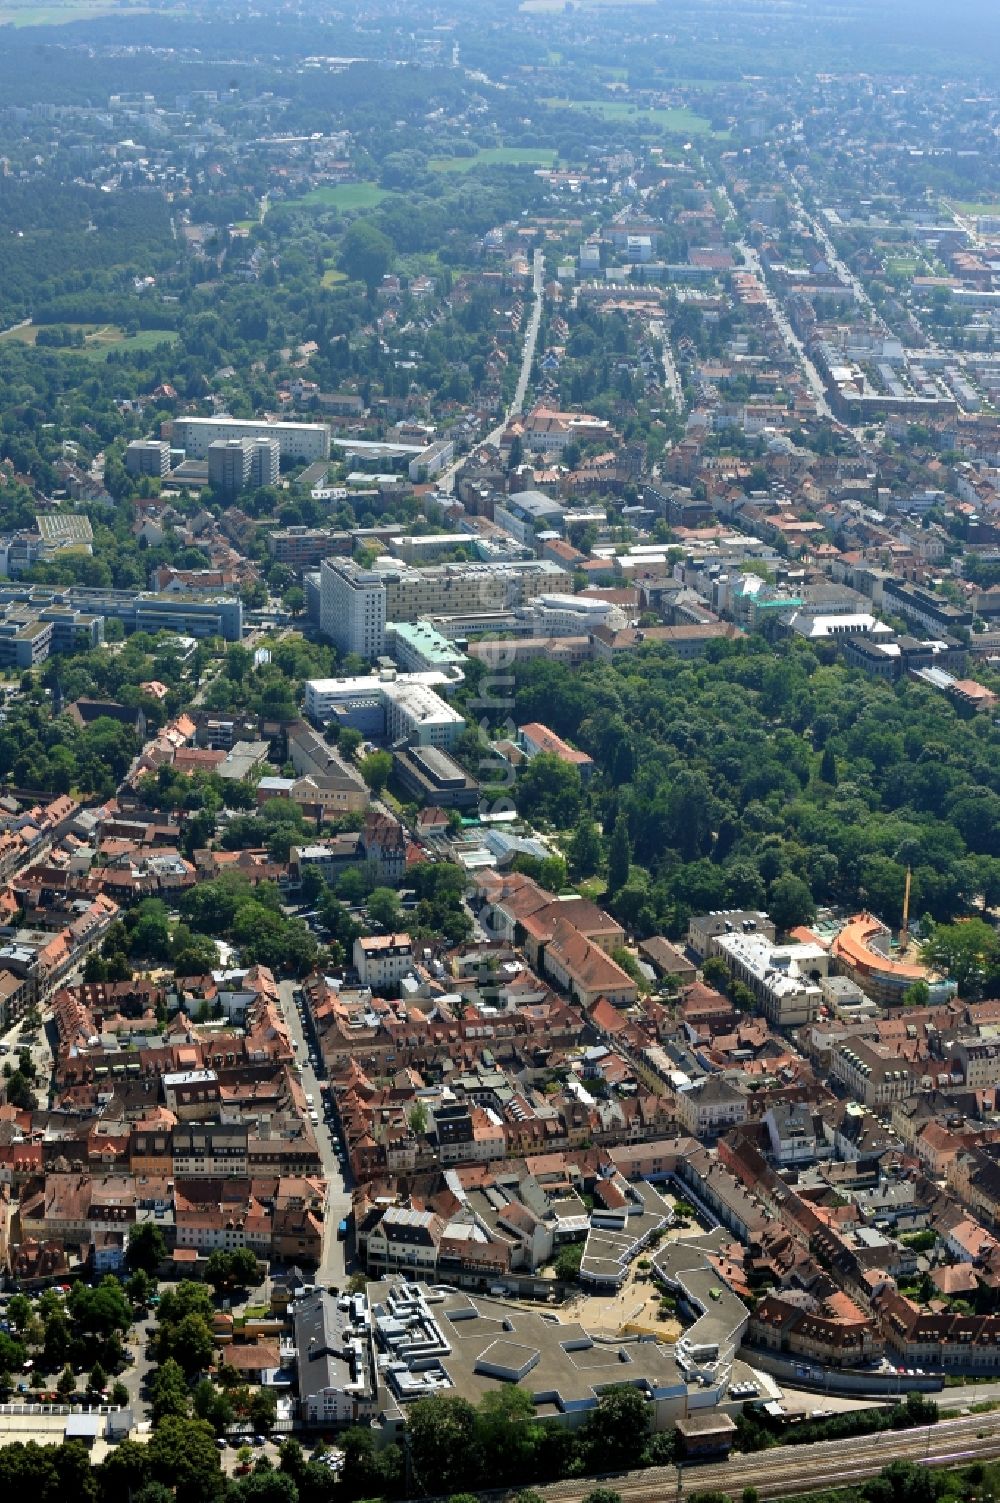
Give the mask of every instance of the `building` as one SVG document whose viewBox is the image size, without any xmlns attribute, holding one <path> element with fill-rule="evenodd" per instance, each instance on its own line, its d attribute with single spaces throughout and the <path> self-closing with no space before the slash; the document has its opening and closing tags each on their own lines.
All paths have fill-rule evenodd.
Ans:
<svg viewBox="0 0 1000 1503">
<path fill-rule="evenodd" d="M 386 591 L 383 579 L 377 572 L 361 568 L 349 560 L 324 559 L 321 565 L 321 592 L 320 623 L 322 631 L 343 655 L 354 654 L 369 662 L 382 655 L 385 649 L 386 605 Z"/>
<path fill-rule="evenodd" d="M 865 913 L 853 916 L 833 941 L 831 953 L 842 970 L 870 997 L 883 1004 L 898 1003 L 907 989 L 918 981 L 931 982 L 931 975 L 925 967 L 911 961 L 894 958 L 892 954 L 892 935 L 886 925 L 872 915 Z M 931 995 L 945 996 L 954 989 L 953 983 L 933 983 Z"/>
<path fill-rule="evenodd" d="M 126 446 L 125 465 L 127 473 L 133 476 L 148 475 L 159 478 L 165 478 L 170 472 L 170 445 L 163 440 L 134 440 Z"/>
<path fill-rule="evenodd" d="M 414 623 L 388 623 L 385 629 L 385 648 L 400 668 L 407 672 L 441 671 L 453 676 L 462 672 L 467 662 L 466 654 L 460 650 L 429 621 L 422 620 Z"/>
<path fill-rule="evenodd" d="M 248 1171 L 248 1129 L 244 1124 L 195 1123 L 178 1123 L 172 1135 L 172 1171 L 175 1177 L 186 1178 L 195 1177 L 246 1178 Z"/>
<path fill-rule="evenodd" d="M 277 484 L 280 474 L 280 447 L 277 439 L 262 437 L 220 439 L 213 441 L 208 447 L 208 483 L 226 496 L 231 497 L 247 488 L 256 489 Z"/>
<path fill-rule="evenodd" d="M 464 768 L 443 750 L 433 746 L 425 747 L 419 746 L 396 751 L 394 759 L 396 776 L 402 787 L 423 803 L 444 808 L 470 808 L 479 802 L 481 791 L 480 784 L 466 772 Z"/>
<path fill-rule="evenodd" d="M 475 615 L 513 609 L 547 590 L 559 590 L 566 583 L 566 573 L 547 559 L 510 560 L 497 563 L 445 563 L 421 568 L 383 564 L 373 570 L 361 570 L 349 560 L 325 560 L 321 569 L 320 625 L 337 646 L 350 637 L 342 624 L 342 613 L 348 602 L 345 580 L 364 598 L 367 609 L 360 618 L 352 617 L 356 641 L 364 646 L 367 639 L 359 632 L 367 615 L 380 624 L 380 634 L 386 622 L 405 623 L 438 616 Z M 362 656 L 376 656 L 384 650 L 379 633 L 375 650 Z"/>
<path fill-rule="evenodd" d="M 570 746 L 546 726 L 539 723 L 528 723 L 518 728 L 518 744 L 529 761 L 539 754 L 553 756 L 565 764 L 576 767 L 584 779 L 590 776 L 594 767 L 593 760 L 585 753 Z"/>
<path fill-rule="evenodd" d="M 600 946 L 589 939 L 575 927 L 571 919 L 556 918 L 551 935 L 539 949 L 540 961 L 545 974 L 551 978 L 585 1008 L 593 1007 L 602 996 L 615 1006 L 624 1007 L 634 1003 L 638 994 L 637 983 Z"/>
<path fill-rule="evenodd" d="M 494 521 L 527 547 L 533 547 L 539 532 L 562 532 L 566 508 L 541 492 L 533 490 L 513 493 L 494 504 Z"/>
<path fill-rule="evenodd" d="M 330 430 L 326 424 L 243 420 L 225 416 L 208 418 L 182 417 L 173 420 L 173 437 L 175 445 L 183 449 L 188 458 L 206 459 L 213 442 L 236 439 L 272 439 L 278 441 L 281 459 L 309 463 L 330 459 Z"/>
<path fill-rule="evenodd" d="M 723 1318 L 729 1301 L 742 1311 L 735 1345 L 745 1327 L 746 1310 L 727 1290 L 715 1305 L 705 1292 L 707 1340 L 717 1355 L 710 1372 L 705 1358 L 705 1381 L 700 1381 L 686 1353 L 652 1338 L 627 1335 L 604 1339 L 576 1323 L 555 1321 L 542 1309 L 431 1285 L 417 1275 L 417 1282 L 390 1278 L 368 1286 L 372 1335 L 378 1364 L 385 1383 L 380 1427 L 390 1439 L 402 1436 L 408 1404 L 433 1393 L 460 1394 L 474 1405 L 486 1394 L 514 1385 L 532 1399 L 538 1419 L 572 1428 L 583 1423 L 611 1382 L 628 1382 L 647 1398 L 651 1430 L 666 1430 L 691 1410 L 707 1411 L 725 1402 L 730 1375 L 754 1379 L 754 1370 L 733 1361 L 727 1343 L 724 1360 L 719 1360 L 721 1346 L 734 1336 Z M 687 1255 L 703 1269 L 703 1288 L 717 1285 L 701 1249 Z"/>
<path fill-rule="evenodd" d="M 711 944 L 716 937 L 735 933 L 760 934 L 772 942 L 776 936 L 776 929 L 767 914 L 761 911 L 739 910 L 718 910 L 691 918 L 687 938 L 689 948 L 701 962 L 712 952 Z"/>
<path fill-rule="evenodd" d="M 103 638 L 103 622 L 109 619 L 121 620 L 127 632 L 169 630 L 190 637 L 222 636 L 228 642 L 242 639 L 243 607 L 238 595 L 194 596 L 184 592 L 163 594 L 78 586 L 59 587 L 33 584 L 24 586 L 8 585 L 0 588 L 0 620 L 27 623 L 29 619 L 52 625 L 51 650 L 60 651 L 79 646 L 97 645 Z"/>
<path fill-rule="evenodd" d="M 677 1093 L 675 1107 L 677 1118 L 687 1132 L 698 1139 L 713 1138 L 745 1122 L 748 1114 L 746 1097 L 719 1074 L 706 1076 L 686 1089 Z"/>
<path fill-rule="evenodd" d="M 369 1421 L 375 1410 L 377 1385 L 365 1295 L 336 1295 L 324 1289 L 313 1289 L 294 1302 L 293 1314 L 299 1397 L 299 1415 L 306 1425 L 347 1426 Z"/>
<path fill-rule="evenodd" d="M 353 951 L 353 962 L 361 984 L 376 991 L 380 991 L 397 987 L 402 980 L 413 971 L 412 943 L 409 934 L 402 933 L 355 939 Z"/>
<path fill-rule="evenodd" d="M 814 1020 L 824 997 L 818 982 L 829 973 L 830 955 L 821 945 L 805 943 L 778 946 L 761 933 L 740 931 L 718 935 L 709 942 L 709 951 L 723 959 L 733 975 L 745 984 L 758 1000 L 767 1020 L 778 1027 L 796 1027 Z"/>
<path fill-rule="evenodd" d="M 284 563 L 299 571 L 317 566 L 328 555 L 349 550 L 350 535 L 346 533 L 336 534 L 328 529 L 295 525 L 270 532 L 267 537 L 268 552 L 277 562 Z"/>
<path fill-rule="evenodd" d="M 394 745 L 450 747 L 465 727 L 464 717 L 449 705 L 437 690 L 453 682 L 444 673 L 398 674 L 390 670 L 376 675 L 355 678 L 310 680 L 306 683 L 305 712 L 314 725 L 327 725 L 332 720 L 359 730 L 367 737 L 385 740 Z"/>
</svg>

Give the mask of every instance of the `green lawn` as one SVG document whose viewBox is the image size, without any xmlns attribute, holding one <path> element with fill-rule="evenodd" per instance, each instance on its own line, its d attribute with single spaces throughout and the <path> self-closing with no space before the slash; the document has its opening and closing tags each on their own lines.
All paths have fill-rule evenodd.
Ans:
<svg viewBox="0 0 1000 1503">
<path fill-rule="evenodd" d="M 321 280 L 321 286 L 328 288 L 348 280 L 346 274 L 333 266 L 328 266 L 325 270 Z"/>
<path fill-rule="evenodd" d="M 149 349 L 163 342 L 173 342 L 177 337 L 176 331 L 166 330 L 143 330 L 128 338 L 117 325 L 86 323 L 67 323 L 65 327 L 83 332 L 85 344 L 82 348 L 64 347 L 51 347 L 55 353 L 75 354 L 90 358 L 104 359 L 112 348 Z M 6 331 L 0 337 L 2 341 L 36 345 L 40 325 L 29 324 L 22 327 Z"/>
<path fill-rule="evenodd" d="M 713 133 L 711 121 L 686 107 L 663 109 L 646 109 L 624 100 L 588 100 L 584 101 L 549 97 L 542 102 L 553 108 L 590 110 L 608 120 L 619 119 L 653 123 L 668 132 L 693 136 Z M 727 133 L 714 133 L 723 136 Z"/>
<path fill-rule="evenodd" d="M 886 259 L 886 270 L 890 275 L 913 276 L 916 272 L 920 263 L 917 258 L 901 256 Z"/>
<path fill-rule="evenodd" d="M 141 330 L 133 336 L 125 336 L 121 331 L 117 331 L 119 337 L 97 338 L 87 344 L 83 349 L 69 352 L 94 360 L 106 360 L 108 355 L 112 350 L 119 351 L 133 350 L 138 351 L 150 350 L 163 343 L 173 344 L 179 336 L 175 330 Z"/>
<path fill-rule="evenodd" d="M 387 196 L 387 191 L 372 182 L 324 185 L 311 191 L 300 198 L 287 200 L 288 207 L 321 208 L 334 208 L 347 211 L 374 208 Z"/>
<path fill-rule="evenodd" d="M 480 149 L 476 156 L 443 158 L 432 158 L 429 163 L 430 169 L 438 172 L 459 173 L 486 166 L 502 165 L 542 167 L 551 167 L 557 158 L 554 150 L 545 148 L 500 147 Z"/>
</svg>

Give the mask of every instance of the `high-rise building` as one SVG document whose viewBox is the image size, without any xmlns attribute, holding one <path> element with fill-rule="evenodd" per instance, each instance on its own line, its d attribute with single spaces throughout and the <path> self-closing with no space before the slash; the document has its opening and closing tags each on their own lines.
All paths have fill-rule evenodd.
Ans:
<svg viewBox="0 0 1000 1503">
<path fill-rule="evenodd" d="M 280 475 L 280 444 L 275 438 L 256 438 L 251 441 L 251 459 L 249 483 L 251 488 L 256 489 L 266 486 L 273 486 L 278 483 Z"/>
<path fill-rule="evenodd" d="M 146 475 L 162 478 L 168 476 L 170 465 L 169 460 L 170 446 L 167 442 L 158 440 L 137 440 L 129 443 L 126 450 L 125 465 L 127 473 L 133 476 Z"/>
<path fill-rule="evenodd" d="M 361 568 L 349 560 L 327 559 L 321 565 L 321 628 L 342 654 L 354 653 L 369 661 L 384 652 L 386 612 L 386 590 L 380 575 L 375 571 Z"/>
<path fill-rule="evenodd" d="M 208 478 L 210 486 L 228 496 L 234 496 L 246 487 L 250 481 L 254 444 L 249 438 L 216 439 L 208 446 Z"/>
</svg>

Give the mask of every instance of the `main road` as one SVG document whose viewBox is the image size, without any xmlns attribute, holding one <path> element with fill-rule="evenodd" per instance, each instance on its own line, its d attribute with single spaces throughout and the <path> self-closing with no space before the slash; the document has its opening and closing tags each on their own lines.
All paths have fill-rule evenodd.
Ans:
<svg viewBox="0 0 1000 1503">
<path fill-rule="evenodd" d="M 544 256 L 541 248 L 534 251 L 532 284 L 533 304 L 523 343 L 520 370 L 513 400 L 500 421 L 492 430 L 477 441 L 476 448 L 483 444 L 497 446 L 511 418 L 522 411 L 532 370 L 543 305 L 544 287 Z M 455 476 L 464 461 L 460 458 L 441 474 L 438 486 L 439 491 L 449 493 L 453 490 Z"/>
<path fill-rule="evenodd" d="M 330 1127 L 324 1116 L 323 1081 L 309 1059 L 310 1043 L 295 1004 L 295 994 L 299 989 L 297 983 L 285 980 L 279 984 L 280 1006 L 290 1037 L 296 1047 L 296 1057 L 301 1069 L 301 1084 L 304 1092 L 312 1097 L 321 1120 L 314 1128 L 327 1187 L 324 1226 L 322 1262 L 316 1272 L 316 1284 L 343 1286 L 346 1275 L 346 1256 L 347 1244 L 338 1238 L 338 1225 L 351 1211 L 351 1197 L 345 1181 L 345 1173 L 338 1160 Z"/>
</svg>

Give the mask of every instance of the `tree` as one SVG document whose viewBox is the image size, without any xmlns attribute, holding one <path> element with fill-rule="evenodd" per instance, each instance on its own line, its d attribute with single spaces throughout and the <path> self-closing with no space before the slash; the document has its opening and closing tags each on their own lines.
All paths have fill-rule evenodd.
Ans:
<svg viewBox="0 0 1000 1503">
<path fill-rule="evenodd" d="M 205 1503 L 221 1496 L 225 1489 L 225 1478 L 221 1470 L 219 1453 L 211 1426 L 202 1421 L 169 1416 L 156 1426 L 148 1445 L 149 1468 L 152 1478 L 174 1488 L 176 1503 Z"/>
<path fill-rule="evenodd" d="M 408 1124 L 412 1133 L 416 1136 L 422 1136 L 427 1132 L 429 1124 L 428 1112 L 424 1103 L 418 1099 L 414 1104 L 409 1113 Z"/>
<path fill-rule="evenodd" d="M 234 1412 L 232 1403 L 228 1395 L 222 1391 L 209 1379 L 205 1378 L 197 1384 L 193 1397 L 194 1416 L 211 1424 L 217 1435 L 221 1435 L 232 1421 Z"/>
<path fill-rule="evenodd" d="M 451 1493 L 476 1476 L 473 1448 L 477 1417 L 474 1407 L 460 1395 L 435 1395 L 418 1401 L 409 1409 L 407 1425 L 410 1457 L 415 1481 L 422 1492 Z"/>
<path fill-rule="evenodd" d="M 810 923 L 815 916 L 815 905 L 810 888 L 803 880 L 792 873 L 787 872 L 776 878 L 771 885 L 768 897 L 768 910 L 773 921 L 779 930 L 787 931 L 799 925 Z"/>
<path fill-rule="evenodd" d="M 76 1380 L 71 1366 L 67 1364 L 60 1375 L 56 1385 L 56 1391 L 61 1399 L 66 1400 L 74 1396 L 76 1392 Z"/>
<path fill-rule="evenodd" d="M 721 956 L 711 955 L 703 962 L 702 973 L 705 983 L 719 990 L 723 990 L 727 987 L 730 978 L 728 968 Z"/>
<path fill-rule="evenodd" d="M 205 1267 L 204 1274 L 205 1281 L 211 1285 L 218 1293 L 224 1288 L 229 1286 L 233 1280 L 231 1261 L 229 1253 L 221 1249 L 215 1249 L 210 1255 Z"/>
<path fill-rule="evenodd" d="M 340 732 L 339 739 L 337 743 L 340 754 L 346 761 L 351 762 L 364 739 L 360 731 L 353 727 L 345 727 Z"/>
<path fill-rule="evenodd" d="M 904 1006 L 922 1008 L 927 1006 L 930 1000 L 930 988 L 927 982 L 919 979 L 904 990 L 901 1000 Z"/>
<path fill-rule="evenodd" d="M 20 1070 L 15 1070 L 6 1081 L 5 1089 L 6 1099 L 9 1104 L 21 1110 L 33 1110 L 36 1105 L 34 1093 L 28 1081 Z"/>
<path fill-rule="evenodd" d="M 147 1305 L 154 1288 L 154 1282 L 144 1269 L 138 1268 L 129 1278 L 126 1283 L 126 1293 L 134 1305 L 143 1308 Z"/>
<path fill-rule="evenodd" d="M 575 1282 L 579 1274 L 584 1248 L 583 1242 L 566 1243 L 560 1250 L 555 1261 L 555 1272 L 558 1279 L 565 1282 Z"/>
<path fill-rule="evenodd" d="M 107 1375 L 100 1363 L 95 1363 L 88 1377 L 87 1388 L 88 1394 L 101 1394 L 107 1385 Z"/>
<path fill-rule="evenodd" d="M 187 1418 L 190 1408 L 190 1391 L 183 1371 L 175 1360 L 169 1358 L 157 1368 L 150 1382 L 151 1412 L 154 1426 L 168 1418 Z"/>
<path fill-rule="evenodd" d="M 642 1454 L 650 1424 L 649 1406 L 640 1391 L 623 1383 L 605 1390 L 581 1430 L 581 1444 L 591 1470 L 615 1471 L 634 1466 Z"/>
<path fill-rule="evenodd" d="M 113 1385 L 111 1390 L 110 1399 L 112 1404 L 119 1408 L 124 1408 L 128 1406 L 130 1401 L 129 1393 L 126 1386 L 122 1381 L 118 1380 Z"/>
<path fill-rule="evenodd" d="M 225 669 L 227 678 L 236 683 L 242 683 L 250 669 L 253 661 L 253 656 L 250 650 L 238 643 L 234 643 L 227 647 Z"/>
<path fill-rule="evenodd" d="M 484 1393 L 480 1400 L 477 1414 L 476 1439 L 482 1480 L 494 1486 L 515 1482 L 537 1473 L 536 1455 L 543 1431 L 535 1421 L 534 1404 L 530 1395 L 520 1388 L 508 1385 Z"/>
<path fill-rule="evenodd" d="M 565 828 L 573 824 L 579 813 L 582 796 L 582 786 L 579 768 L 547 753 L 542 753 L 533 758 L 519 776 L 516 792 L 518 810 L 530 819 L 544 818 L 559 828 Z"/>
<path fill-rule="evenodd" d="M 54 1312 L 46 1318 L 44 1326 L 43 1349 L 43 1359 L 48 1369 L 53 1369 L 65 1360 L 69 1349 L 70 1335 L 68 1323 L 62 1312 Z"/>
<path fill-rule="evenodd" d="M 586 877 L 597 872 L 601 864 L 603 850 L 600 835 L 594 820 L 584 814 L 578 821 L 565 849 L 570 869 L 575 876 Z"/>
<path fill-rule="evenodd" d="M 208 1368 L 211 1364 L 214 1348 L 212 1330 L 203 1315 L 192 1313 L 187 1315 L 167 1333 L 167 1344 L 170 1354 L 188 1376 Z"/>
<path fill-rule="evenodd" d="M 613 1489 L 605 1486 L 599 1486 L 586 1494 L 583 1503 L 622 1503 L 622 1498 L 620 1493 Z"/>
<path fill-rule="evenodd" d="M 820 777 L 823 782 L 830 785 L 837 785 L 837 767 L 836 758 L 831 745 L 827 743 L 823 751 L 820 768 Z"/>
<path fill-rule="evenodd" d="M 253 1426 L 255 1433 L 267 1435 L 273 1426 L 276 1416 L 276 1396 L 272 1389 L 259 1389 L 252 1395 L 249 1411 L 249 1417 Z"/>
<path fill-rule="evenodd" d="M 398 894 L 390 888 L 380 887 L 374 889 L 367 901 L 368 916 L 373 925 L 393 933 L 398 926 L 401 912 Z"/>
<path fill-rule="evenodd" d="M 368 220 L 358 218 L 349 227 L 340 246 L 340 266 L 351 279 L 364 282 L 371 296 L 391 267 L 393 259 L 393 246 L 388 237 Z"/>
<path fill-rule="evenodd" d="M 921 948 L 921 958 L 924 963 L 947 974 L 964 998 L 975 1000 L 989 986 L 991 991 L 1000 973 L 1000 937 L 990 924 L 979 918 L 971 918 L 959 923 L 936 925 Z"/>
<path fill-rule="evenodd" d="M 629 836 L 627 819 L 623 813 L 619 813 L 613 828 L 609 845 L 608 858 L 608 887 L 613 894 L 625 885 L 628 880 L 632 854 Z"/>
<path fill-rule="evenodd" d="M 153 1275 L 166 1257 L 166 1244 L 160 1228 L 153 1221 L 135 1222 L 129 1232 L 126 1254 L 126 1265 L 132 1271 L 140 1270 L 149 1275 Z"/>
<path fill-rule="evenodd" d="M 251 1285 L 258 1277 L 259 1267 L 257 1257 L 249 1247 L 235 1248 L 230 1255 L 231 1267 L 234 1279 L 237 1284 L 245 1287 Z"/>
<path fill-rule="evenodd" d="M 24 1331 L 32 1319 L 33 1313 L 31 1301 L 23 1294 L 18 1293 L 11 1297 L 7 1307 L 8 1321 L 19 1331 Z"/>
<path fill-rule="evenodd" d="M 392 770 L 392 755 L 387 751 L 374 751 L 363 759 L 360 765 L 361 774 L 370 789 L 378 795 L 385 787 Z"/>
</svg>

